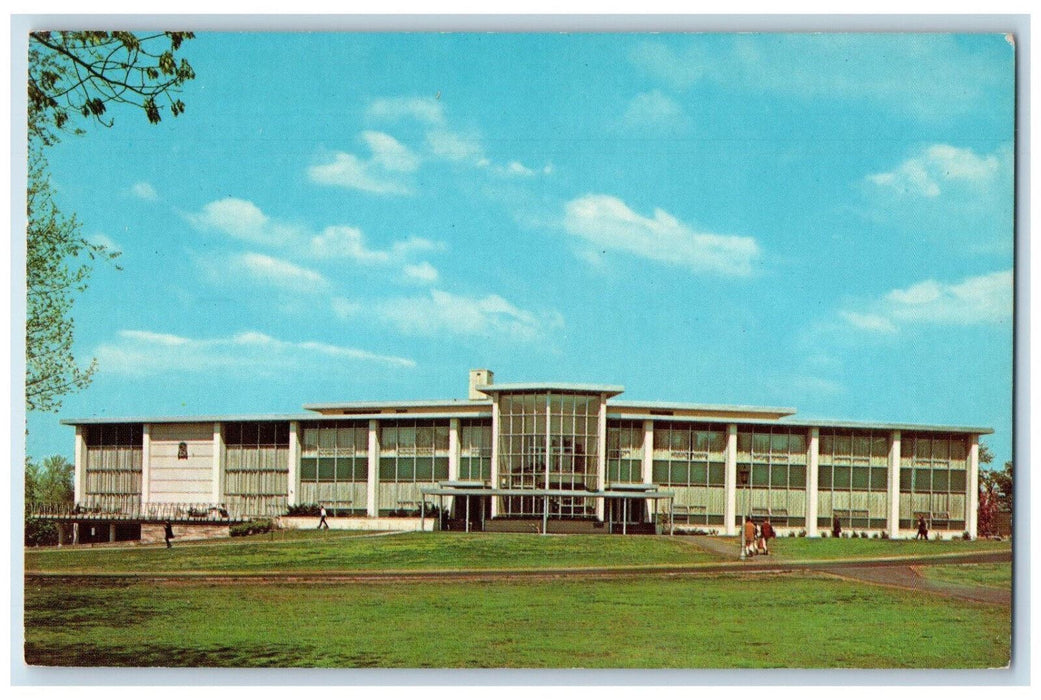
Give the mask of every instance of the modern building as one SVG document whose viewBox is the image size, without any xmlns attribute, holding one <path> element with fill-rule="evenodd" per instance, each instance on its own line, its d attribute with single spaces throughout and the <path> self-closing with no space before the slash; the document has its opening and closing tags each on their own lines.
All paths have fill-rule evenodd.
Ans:
<svg viewBox="0 0 1041 700">
<path fill-rule="evenodd" d="M 302 526 L 316 523 L 291 517 L 324 505 L 336 527 L 379 529 L 449 529 L 545 532 L 593 531 L 626 533 L 701 529 L 736 535 L 743 516 L 768 517 L 779 531 L 803 531 L 812 538 L 829 532 L 836 517 L 846 532 L 884 533 L 891 538 L 913 536 L 918 515 L 925 516 L 932 530 L 946 536 L 976 535 L 979 436 L 993 432 L 990 428 L 797 419 L 793 408 L 633 401 L 621 398 L 622 386 L 555 383 L 494 384 L 492 371 L 472 370 L 466 399 L 310 404 L 300 414 L 65 419 L 75 429 L 75 510 L 64 512 L 38 511 L 62 524 L 66 540 L 97 541 L 154 537 L 162 522 L 174 521 L 180 529 L 224 526 L 244 519 L 280 517 Z"/>
</svg>

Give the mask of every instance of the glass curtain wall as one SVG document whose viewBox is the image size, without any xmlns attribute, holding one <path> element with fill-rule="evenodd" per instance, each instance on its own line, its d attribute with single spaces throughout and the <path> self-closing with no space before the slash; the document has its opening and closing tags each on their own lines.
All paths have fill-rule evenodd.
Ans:
<svg viewBox="0 0 1041 700">
<path fill-rule="evenodd" d="M 931 529 L 965 530 L 966 486 L 969 439 L 964 435 L 937 433 L 907 433 L 901 435 L 900 501 L 899 528 L 914 529 L 919 515 L 924 515 Z"/>
<path fill-rule="evenodd" d="M 289 437 L 289 422 L 231 422 L 223 424 L 222 431 L 224 445 L 223 466 L 223 485 L 224 501 L 231 512 L 237 514 L 275 516 L 285 513 L 287 506 Z"/>
<path fill-rule="evenodd" d="M 378 494 L 380 514 L 391 515 L 418 515 L 423 498 L 420 487 L 448 480 L 450 419 L 438 420 L 405 420 L 381 421 L 379 428 L 379 455 Z"/>
<path fill-rule="evenodd" d="M 301 424 L 300 486 L 298 490 L 298 501 L 302 504 L 321 504 L 337 515 L 357 515 L 366 513 L 368 469 L 368 421 L 350 421 L 322 422 L 314 421 Z"/>
<path fill-rule="evenodd" d="M 750 472 L 749 484 L 745 486 L 738 485 L 735 525 L 739 524 L 742 513 L 756 517 L 769 517 L 774 525 L 805 526 L 807 454 L 807 429 L 767 426 L 739 426 L 737 437 L 737 470 Z"/>
<path fill-rule="evenodd" d="M 84 425 L 86 447 L 84 488 L 81 505 L 91 508 L 99 508 L 107 512 L 135 512 L 141 505 L 143 446 L 143 426 L 139 424 Z"/>
<path fill-rule="evenodd" d="M 516 489 L 597 490 L 597 481 L 600 395 L 543 392 L 501 394 L 499 401 L 499 488 Z M 559 496 L 549 498 L 549 516 L 563 518 L 590 518 L 596 515 L 595 498 Z M 544 499 L 540 496 L 501 497 L 500 515 L 504 517 L 525 517 L 542 516 Z"/>
<path fill-rule="evenodd" d="M 818 526 L 830 530 L 836 515 L 844 531 L 860 528 L 885 529 L 887 522 L 888 488 L 888 461 L 890 438 L 888 431 L 821 429 L 819 435 L 818 507 Z"/>
<path fill-rule="evenodd" d="M 725 503 L 725 467 L 726 431 L 724 426 L 679 422 L 655 422 L 654 433 L 652 481 L 675 492 L 673 507 L 675 521 L 691 524 L 723 524 Z M 668 502 L 659 501 L 657 507 L 662 512 L 667 512 Z"/>
<path fill-rule="evenodd" d="M 644 450 L 644 434 L 642 421 L 630 421 L 609 421 L 607 428 L 607 474 L 606 479 L 608 484 L 619 483 L 642 483 L 642 461 Z"/>
</svg>

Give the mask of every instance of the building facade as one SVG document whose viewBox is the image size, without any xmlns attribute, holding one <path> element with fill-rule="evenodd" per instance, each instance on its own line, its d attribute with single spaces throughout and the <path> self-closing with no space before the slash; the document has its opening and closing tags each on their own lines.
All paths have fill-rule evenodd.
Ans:
<svg viewBox="0 0 1041 700">
<path fill-rule="evenodd" d="M 75 427 L 75 510 L 53 516 L 80 529 L 90 517 L 92 536 L 99 539 L 134 538 L 134 527 L 173 520 L 184 525 L 287 516 L 321 504 L 335 517 L 360 526 L 415 528 L 416 518 L 435 527 L 472 530 L 648 532 L 693 529 L 736 535 L 743 516 L 769 517 L 777 529 L 803 531 L 811 538 L 830 531 L 836 518 L 844 531 L 883 533 L 892 538 L 913 536 L 919 515 L 944 536 L 976 535 L 979 437 L 990 428 L 798 420 L 794 409 L 628 401 L 621 386 L 577 384 L 495 384 L 490 370 L 472 370 L 467 399 L 305 405 L 303 414 L 179 418 L 69 419 L 62 422 Z"/>
</svg>

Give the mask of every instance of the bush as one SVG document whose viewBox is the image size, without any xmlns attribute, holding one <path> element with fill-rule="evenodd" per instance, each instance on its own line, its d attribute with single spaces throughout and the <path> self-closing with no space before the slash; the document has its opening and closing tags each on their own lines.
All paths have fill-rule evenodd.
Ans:
<svg viewBox="0 0 1041 700">
<path fill-rule="evenodd" d="M 807 536 L 807 532 L 805 529 L 801 529 L 798 533 L 798 537 L 805 537 Z"/>
<path fill-rule="evenodd" d="M 884 530 L 881 533 L 881 539 L 889 539 L 888 531 Z"/>
<path fill-rule="evenodd" d="M 320 514 L 320 506 L 317 504 L 301 504 L 288 507 L 287 516 L 310 517 L 318 517 Z"/>
<path fill-rule="evenodd" d="M 273 530 L 274 526 L 272 520 L 253 520 L 231 526 L 229 530 L 232 537 L 244 536 L 267 533 Z"/>
<path fill-rule="evenodd" d="M 971 540 L 971 536 L 969 532 L 967 530 L 963 532 L 962 537 L 963 540 L 967 541 Z"/>
</svg>

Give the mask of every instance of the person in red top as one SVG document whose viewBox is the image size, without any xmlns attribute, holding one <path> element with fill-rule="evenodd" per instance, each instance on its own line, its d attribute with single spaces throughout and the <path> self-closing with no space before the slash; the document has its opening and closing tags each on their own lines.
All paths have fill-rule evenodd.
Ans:
<svg viewBox="0 0 1041 700">
<path fill-rule="evenodd" d="M 762 525 L 761 530 L 762 537 L 760 543 L 760 548 L 764 554 L 769 554 L 768 548 L 769 540 L 776 536 L 775 532 L 768 518 L 767 518 Z"/>
</svg>

